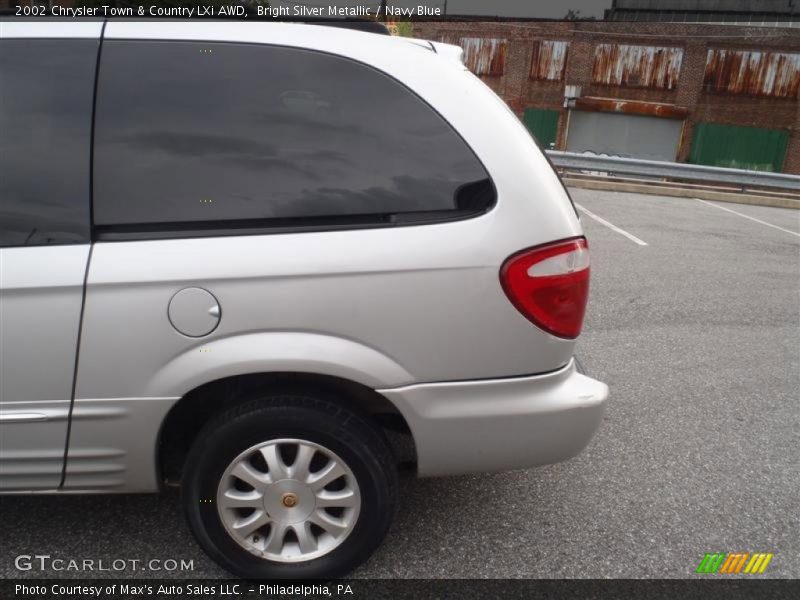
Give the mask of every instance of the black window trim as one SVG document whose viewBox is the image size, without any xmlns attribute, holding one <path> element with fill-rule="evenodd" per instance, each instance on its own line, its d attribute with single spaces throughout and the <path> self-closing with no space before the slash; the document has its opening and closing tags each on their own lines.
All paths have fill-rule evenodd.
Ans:
<svg viewBox="0 0 800 600">
<path fill-rule="evenodd" d="M 105 37 L 105 26 L 102 33 L 95 77 L 95 91 L 94 104 L 96 108 L 98 93 L 102 93 L 100 86 L 100 72 L 102 48 L 105 41 L 233 44 L 234 45 L 278 48 L 318 53 L 355 63 L 389 79 L 406 90 L 441 119 L 472 154 L 487 176 L 492 192 L 492 202 L 481 210 L 438 210 L 417 212 L 360 214 L 314 217 L 189 221 L 158 223 L 99 225 L 94 223 L 94 154 L 96 115 L 93 107 L 91 150 L 91 241 L 136 241 L 250 235 L 261 235 L 386 228 L 404 226 L 414 226 L 455 222 L 479 217 L 496 209 L 498 198 L 497 189 L 490 172 L 479 156 L 457 128 L 434 107 L 414 90 L 391 74 L 372 65 L 345 55 L 303 46 L 294 46 L 265 42 L 244 42 L 225 40 L 154 38 Z"/>
<path fill-rule="evenodd" d="M 133 241 L 250 235 L 266 235 L 298 233 L 375 229 L 448 223 L 476 218 L 489 212 L 494 206 L 481 210 L 442 210 L 398 213 L 380 213 L 314 217 L 193 221 L 94 226 L 94 241 Z"/>
</svg>

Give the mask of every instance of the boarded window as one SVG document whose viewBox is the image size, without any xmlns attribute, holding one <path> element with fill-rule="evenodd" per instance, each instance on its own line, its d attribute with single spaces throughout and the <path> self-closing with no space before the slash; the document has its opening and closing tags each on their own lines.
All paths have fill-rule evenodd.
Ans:
<svg viewBox="0 0 800 600">
<path fill-rule="evenodd" d="M 704 85 L 707 90 L 724 93 L 769 96 L 781 98 L 797 98 L 800 87 L 800 54 L 776 53 L 752 51 L 742 51 L 711 49 L 708 53 L 704 81 Z"/>
<path fill-rule="evenodd" d="M 506 39 L 465 37 L 460 39 L 460 44 L 464 50 L 464 61 L 466 66 L 477 75 L 499 76 L 504 74 L 508 43 Z"/>
<path fill-rule="evenodd" d="M 575 110 L 570 115 L 566 147 L 568 151 L 581 153 L 590 152 L 594 154 L 662 161 L 675 161 L 683 123 L 681 119 L 675 119 L 642 115 Z"/>
<path fill-rule="evenodd" d="M 530 79 L 540 80 L 559 81 L 563 80 L 566 66 L 569 46 L 569 42 L 561 41 L 542 40 L 534 42 L 530 75 Z"/>
<path fill-rule="evenodd" d="M 541 146 L 546 149 L 553 147 L 556 141 L 558 122 L 560 111 L 544 109 L 529 108 L 524 111 L 523 118 L 523 122 L 528 129 L 533 135 Z"/>
<path fill-rule="evenodd" d="M 735 126 L 699 122 L 695 128 L 689 160 L 690 163 L 722 167 L 781 172 L 789 137 L 788 131 Z"/>
<path fill-rule="evenodd" d="M 673 90 L 677 85 L 684 51 L 679 48 L 612 44 L 601 44 L 596 47 L 592 78 L 594 83 L 609 85 Z"/>
</svg>

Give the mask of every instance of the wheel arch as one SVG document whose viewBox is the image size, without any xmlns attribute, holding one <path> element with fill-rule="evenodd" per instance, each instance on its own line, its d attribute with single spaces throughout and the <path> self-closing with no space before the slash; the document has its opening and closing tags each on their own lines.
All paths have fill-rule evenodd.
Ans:
<svg viewBox="0 0 800 600">
<path fill-rule="evenodd" d="M 263 372 L 228 376 L 201 384 L 183 395 L 169 410 L 161 424 L 157 439 L 156 457 L 158 480 L 161 485 L 175 485 L 179 483 L 186 459 L 193 442 L 205 424 L 222 411 L 262 396 L 288 394 L 322 397 L 360 414 L 385 434 L 395 452 L 398 464 L 406 468 L 416 463 L 416 451 L 408 423 L 397 407 L 383 395 L 366 385 L 344 378 L 323 374 L 303 372 Z"/>
<path fill-rule="evenodd" d="M 181 397 L 205 384 L 233 376 L 246 376 L 256 373 L 279 373 L 296 372 L 332 376 L 359 383 L 373 389 L 401 386 L 414 381 L 414 377 L 396 360 L 382 352 L 361 342 L 334 335 L 300 331 L 269 331 L 252 333 L 238 333 L 207 340 L 199 339 L 176 355 L 149 377 L 144 395 Z"/>
</svg>

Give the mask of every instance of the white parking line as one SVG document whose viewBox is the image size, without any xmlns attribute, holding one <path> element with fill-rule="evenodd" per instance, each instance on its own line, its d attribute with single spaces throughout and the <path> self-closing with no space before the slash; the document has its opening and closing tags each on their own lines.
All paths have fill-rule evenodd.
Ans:
<svg viewBox="0 0 800 600">
<path fill-rule="evenodd" d="M 795 232 L 772 224 L 725 207 L 720 206 L 704 200 L 696 198 L 697 201 L 710 206 L 735 214 L 739 216 L 756 222 L 769 227 L 800 237 L 800 233 Z"/>
<path fill-rule="evenodd" d="M 579 204 L 575 203 L 576 207 L 588 216 L 612 230 L 626 237 L 641 246 L 647 246 L 648 244 L 639 238 L 616 226 L 602 218 L 596 215 Z"/>
</svg>

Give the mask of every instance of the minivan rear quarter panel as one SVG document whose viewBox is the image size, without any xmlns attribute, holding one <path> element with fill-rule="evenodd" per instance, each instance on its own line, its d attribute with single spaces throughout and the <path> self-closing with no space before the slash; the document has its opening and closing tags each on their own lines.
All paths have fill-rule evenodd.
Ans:
<svg viewBox="0 0 800 600">
<path fill-rule="evenodd" d="M 212 41 L 297 46 L 340 54 L 378 69 L 412 89 L 459 133 L 492 177 L 497 196 L 495 208 L 472 218 L 442 223 L 366 229 L 174 239 L 96 242 L 88 276 L 76 395 L 76 415 L 90 405 L 112 414 L 117 401 L 126 407 L 113 418 L 134 419 L 132 398 L 165 413 L 175 400 L 202 383 L 241 372 L 308 371 L 348 378 L 376 389 L 431 382 L 516 376 L 550 372 L 569 363 L 575 341 L 556 338 L 534 327 L 506 298 L 499 281 L 499 269 L 505 258 L 522 248 L 581 235 L 581 228 L 563 187 L 526 131 L 499 99 L 459 65 L 418 46 L 387 37 L 328 30 L 321 37 L 314 26 L 275 24 L 268 28 L 250 23 L 159 23 L 108 22 L 107 39 L 207 39 Z M 222 314 L 219 326 L 205 338 L 188 338 L 172 328 L 166 312 L 171 297 L 186 286 L 206 288 L 218 299 Z M 295 340 L 307 341 L 312 335 L 319 357 L 287 364 L 286 353 Z M 78 417 L 73 428 L 88 435 L 83 449 L 70 447 L 70 455 L 107 444 L 111 441 L 94 439 Z M 156 484 L 144 471 L 127 487 L 147 490 Z M 129 435 L 152 437 L 139 443 L 156 445 L 155 435 L 138 429 Z M 131 447 L 122 435 L 117 445 Z M 73 480 L 68 462 L 67 485 Z M 394 126 L 387 113 L 386 127 Z M 99 94 L 103 93 L 102 66 Z"/>
</svg>

